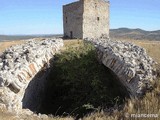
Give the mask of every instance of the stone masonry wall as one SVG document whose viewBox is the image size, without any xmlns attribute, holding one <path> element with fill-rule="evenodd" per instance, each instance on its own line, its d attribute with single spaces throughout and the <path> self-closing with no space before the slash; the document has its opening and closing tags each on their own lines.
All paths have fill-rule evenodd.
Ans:
<svg viewBox="0 0 160 120">
<path fill-rule="evenodd" d="M 114 41 L 102 39 L 86 39 L 86 40 L 91 42 L 94 43 L 97 49 L 97 53 L 99 61 L 114 72 L 119 78 L 121 83 L 127 88 L 129 93 L 130 93 L 131 97 L 138 97 L 143 95 L 146 91 L 154 89 L 153 88 L 153 84 L 156 77 L 155 72 L 154 65 L 156 64 L 151 57 L 148 56 L 145 49 L 131 43 L 119 41 Z"/>
<path fill-rule="evenodd" d="M 109 38 L 109 2 L 105 0 L 83 0 L 84 4 L 83 22 L 83 38 L 99 38 L 103 35 L 104 35 Z"/>
<path fill-rule="evenodd" d="M 27 96 L 27 92 L 26 92 L 29 87 L 31 87 L 33 92 L 31 94 L 35 95 L 36 97 L 39 95 L 38 99 L 42 99 L 40 97 L 41 93 L 35 93 L 39 90 L 37 89 L 42 89 L 42 93 L 44 88 L 44 81 L 43 77 L 47 76 L 44 74 L 37 80 L 36 81 L 39 86 L 34 88 L 32 86 L 33 80 L 31 84 L 30 81 L 36 77 L 35 75 L 41 71 L 43 69 L 49 65 L 49 61 L 54 57 L 55 53 L 59 52 L 60 49 L 63 45 L 63 40 L 61 39 L 48 39 L 41 41 L 35 41 L 33 38 L 26 43 L 21 45 L 13 46 L 5 50 L 0 56 L 0 107 L 5 107 L 10 110 L 13 111 L 17 111 L 22 109 L 22 98 L 24 103 Z M 24 107 L 27 102 L 30 102 L 34 99 L 27 99 L 31 101 L 29 101 L 25 102 Z M 35 102 L 38 104 L 40 100 Z M 25 98 L 24 96 L 25 93 Z"/>
<path fill-rule="evenodd" d="M 65 38 L 67 36 L 71 38 L 71 33 L 73 38 L 100 38 L 103 34 L 104 36 L 109 38 L 109 2 L 106 0 L 79 0 L 79 1 L 68 4 L 63 6 L 63 18 L 64 30 L 64 34 Z"/>
<path fill-rule="evenodd" d="M 82 28 L 83 30 L 82 26 L 83 16 L 82 17 L 83 11 L 83 6 L 82 1 L 77 1 L 79 2 L 76 2 L 66 5 L 63 6 L 63 16 L 64 36 L 67 37 L 67 36 L 71 38 L 71 31 L 72 33 L 72 37 L 75 38 L 81 38 L 83 37 Z"/>
</svg>

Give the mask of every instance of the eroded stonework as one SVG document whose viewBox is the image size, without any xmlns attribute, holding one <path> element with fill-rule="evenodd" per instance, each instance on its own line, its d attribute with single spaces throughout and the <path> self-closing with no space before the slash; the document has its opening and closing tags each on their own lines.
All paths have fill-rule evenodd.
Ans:
<svg viewBox="0 0 160 120">
<path fill-rule="evenodd" d="M 86 39 L 86 41 L 90 41 L 90 42 L 94 43 L 97 49 L 97 53 L 99 61 L 114 72 L 119 78 L 121 83 L 128 89 L 128 91 L 132 97 L 136 97 L 141 96 L 148 90 L 154 89 L 153 88 L 153 84 L 156 77 L 156 71 L 154 68 L 154 66 L 156 63 L 152 58 L 148 56 L 145 49 L 143 48 L 128 42 L 118 41 L 114 41 L 107 39 Z"/>
<path fill-rule="evenodd" d="M 63 45 L 63 40 L 61 39 L 48 39 L 41 41 L 37 41 L 33 39 L 29 39 L 27 43 L 20 45 L 13 46 L 5 50 L 0 56 L 0 107 L 5 107 L 11 111 L 17 111 L 22 109 L 22 100 L 24 96 L 26 88 L 27 88 L 30 82 L 35 76 L 37 73 L 49 65 L 49 61 L 54 57 L 55 53 L 59 52 L 60 49 Z M 39 95 L 39 98 L 38 95 L 42 93 L 37 89 L 41 89 L 43 90 L 44 85 L 44 81 L 45 79 L 41 78 L 43 79 L 39 79 L 36 81 L 39 86 L 40 87 L 35 87 L 31 90 L 35 92 L 33 94 L 37 99 L 41 99 Z M 32 101 L 32 97 L 30 98 L 28 102 Z M 35 93 L 38 91 L 40 93 Z M 37 104 L 39 103 L 37 100 Z M 42 77 L 45 76 L 44 74 Z M 25 97 L 27 96 L 26 94 Z"/>
<path fill-rule="evenodd" d="M 55 53 L 59 52 L 61 47 L 63 46 L 63 39 L 47 39 L 43 41 L 36 41 L 32 39 L 25 44 L 14 46 L 7 49 L 0 56 L 0 108 L 6 108 L 11 111 L 19 112 L 22 111 L 22 108 L 28 108 L 33 111 L 37 111 L 36 110 L 41 107 L 39 106 L 42 101 L 45 88 L 45 84 L 47 76 L 49 72 L 47 68 L 49 67 L 50 61 L 54 57 Z M 135 45 L 131 43 L 119 41 L 113 41 L 106 39 L 86 39 L 86 41 L 92 42 L 95 46 L 97 50 L 97 56 L 99 61 L 116 74 L 123 86 L 126 87 L 131 97 L 138 97 L 143 95 L 147 91 L 152 89 L 154 81 L 156 77 L 154 66 L 156 64 L 152 58 L 148 56 L 145 49 Z M 44 70 L 41 74 L 41 70 Z"/>
</svg>

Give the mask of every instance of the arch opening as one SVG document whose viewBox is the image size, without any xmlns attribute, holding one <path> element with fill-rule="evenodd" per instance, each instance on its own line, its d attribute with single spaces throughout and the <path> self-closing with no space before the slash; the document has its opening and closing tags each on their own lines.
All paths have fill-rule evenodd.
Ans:
<svg viewBox="0 0 160 120">
<path fill-rule="evenodd" d="M 44 65 L 44 66 L 35 76 L 29 83 L 26 89 L 25 88 L 25 92 L 22 100 L 22 108 L 25 109 L 29 109 L 34 112 L 38 113 L 39 110 L 41 106 L 42 102 L 42 101 L 44 98 L 47 83 L 47 79 L 46 79 L 50 72 L 50 66 L 49 68 L 47 64 Z"/>
<path fill-rule="evenodd" d="M 124 86 L 119 82 L 118 78 L 115 73 L 114 73 L 103 65 L 98 63 L 96 56 L 95 48 L 88 45 L 84 45 L 83 47 L 80 47 L 73 50 L 69 50 L 65 52 L 55 56 L 53 61 L 51 63 L 50 68 L 48 68 L 48 71 L 41 71 L 30 83 L 26 91 L 25 95 L 23 99 L 23 107 L 31 110 L 37 113 L 57 115 L 62 116 L 66 116 L 70 115 L 78 118 L 97 110 L 106 110 L 117 105 L 123 105 L 125 98 L 129 96 Z M 39 84 L 40 81 L 40 86 Z"/>
</svg>

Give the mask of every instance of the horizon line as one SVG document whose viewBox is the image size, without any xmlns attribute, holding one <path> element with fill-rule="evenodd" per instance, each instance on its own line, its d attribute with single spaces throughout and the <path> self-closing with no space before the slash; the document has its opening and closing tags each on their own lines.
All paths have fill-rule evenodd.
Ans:
<svg viewBox="0 0 160 120">
<path fill-rule="evenodd" d="M 52 35 L 63 35 L 63 33 L 52 33 L 44 34 L 39 33 L 35 34 L 0 34 L 0 35 L 7 36 L 39 36 Z M 145 31 L 151 32 L 155 31 L 159 31 L 160 29 L 153 30 L 149 30 L 138 28 L 134 28 L 124 27 L 120 27 L 118 28 L 111 28 L 108 30 L 119 29 L 133 29 L 131 30 L 139 29 Z"/>
</svg>

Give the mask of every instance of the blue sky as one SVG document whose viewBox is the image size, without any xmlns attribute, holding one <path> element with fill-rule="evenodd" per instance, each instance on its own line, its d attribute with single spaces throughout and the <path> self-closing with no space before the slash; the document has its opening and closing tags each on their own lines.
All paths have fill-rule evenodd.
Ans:
<svg viewBox="0 0 160 120">
<path fill-rule="evenodd" d="M 62 14 L 62 5 L 72 2 L 77 1 L 75 0 L 0 0 L 0 34 L 59 34 L 63 33 Z M 160 29 L 160 0 L 110 0 L 110 28 L 118 28 L 122 27 L 135 28 L 139 28 L 147 30 L 156 30 Z"/>
</svg>

